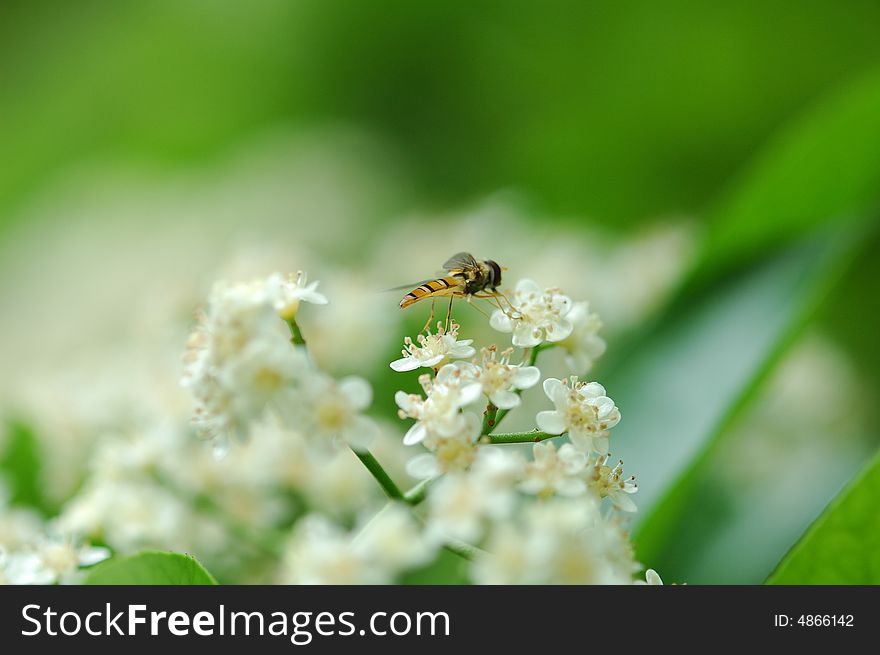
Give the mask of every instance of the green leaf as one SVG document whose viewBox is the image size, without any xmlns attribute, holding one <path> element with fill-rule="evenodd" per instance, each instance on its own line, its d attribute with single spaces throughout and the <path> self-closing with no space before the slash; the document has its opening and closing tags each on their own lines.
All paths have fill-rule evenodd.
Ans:
<svg viewBox="0 0 880 655">
<path fill-rule="evenodd" d="M 640 559 L 661 568 L 686 557 L 687 545 L 677 539 L 686 518 L 705 532 L 717 531 L 725 521 L 724 510 L 699 472 L 718 447 L 726 429 L 741 413 L 840 273 L 851 225 L 840 221 L 840 216 L 870 216 L 880 200 L 880 72 L 876 70 L 818 105 L 772 142 L 713 213 L 711 229 L 697 264 L 669 307 L 633 339 L 633 348 L 624 348 L 623 361 L 602 380 L 623 410 L 624 420 L 615 430 L 616 447 L 640 478 L 640 510 L 636 542 Z M 826 236 L 804 241 L 803 234 L 815 232 L 820 223 Z M 692 516 L 695 507 L 704 515 Z"/>
<path fill-rule="evenodd" d="M 851 585 L 880 584 L 880 513 L 876 507 L 880 494 L 880 452 L 854 480 L 830 504 L 785 557 L 767 581 L 768 584 L 830 584 Z"/>
<path fill-rule="evenodd" d="M 115 557 L 99 564 L 89 571 L 84 583 L 88 585 L 214 585 L 218 582 L 191 556 L 177 553 L 154 551 L 145 551 L 128 557 Z"/>
<path fill-rule="evenodd" d="M 731 279 L 658 325 L 650 337 L 604 382 L 623 413 L 623 419 L 613 432 L 614 453 L 625 457 L 628 469 L 638 473 L 640 489 L 637 500 L 640 508 L 636 542 L 639 558 L 652 566 L 661 566 L 669 548 L 676 548 L 675 531 L 686 510 L 700 470 L 721 435 L 754 394 L 837 276 L 851 249 L 852 239 L 843 234 L 833 238 L 823 234 L 805 241 L 751 271 Z"/>
<path fill-rule="evenodd" d="M 42 454 L 40 444 L 32 430 L 25 424 L 17 421 L 13 421 L 8 424 L 5 444 L 0 459 L 0 475 L 6 482 L 10 495 L 9 504 L 32 507 L 46 514 L 50 514 L 52 509 L 43 491 L 42 477 Z"/>
<path fill-rule="evenodd" d="M 821 224 L 826 224 L 844 215 L 863 215 L 873 212 L 880 197 L 880 70 L 875 69 L 851 84 L 821 100 L 776 137 L 747 169 L 740 180 L 719 204 L 711 217 L 711 225 L 706 245 L 702 252 L 700 268 L 704 271 L 726 269 L 731 265 L 802 237 Z"/>
<path fill-rule="evenodd" d="M 622 364 L 602 380 L 623 412 L 623 419 L 613 432 L 613 443 L 624 449 L 631 468 L 640 472 L 639 506 L 650 510 L 664 488 L 675 479 L 718 426 L 756 376 L 769 363 L 779 343 L 813 297 L 818 282 L 826 278 L 841 249 L 839 241 L 817 238 L 806 241 L 755 269 L 730 280 L 654 329 L 651 338 L 637 345 Z"/>
</svg>

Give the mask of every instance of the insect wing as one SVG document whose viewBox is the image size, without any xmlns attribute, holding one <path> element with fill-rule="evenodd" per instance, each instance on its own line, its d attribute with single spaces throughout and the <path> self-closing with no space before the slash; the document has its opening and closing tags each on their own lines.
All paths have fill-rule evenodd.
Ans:
<svg viewBox="0 0 880 655">
<path fill-rule="evenodd" d="M 411 290 L 431 281 L 436 278 L 429 278 L 423 280 L 390 288 L 381 290 L 383 293 L 388 292 L 392 292 L 406 290 Z"/>
<path fill-rule="evenodd" d="M 464 252 L 459 252 L 451 257 L 443 264 L 443 268 L 448 271 L 479 269 L 479 265 L 475 258 L 470 253 Z"/>
</svg>

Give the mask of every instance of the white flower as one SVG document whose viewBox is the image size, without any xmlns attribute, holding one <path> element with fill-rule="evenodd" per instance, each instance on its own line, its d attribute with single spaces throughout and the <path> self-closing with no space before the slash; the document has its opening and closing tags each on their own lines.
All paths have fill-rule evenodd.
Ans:
<svg viewBox="0 0 880 655">
<path fill-rule="evenodd" d="M 78 546 L 68 537 L 47 537 L 40 540 L 29 549 L 6 556 L 4 575 L 11 584 L 41 584 L 70 583 L 76 580 L 80 568 L 93 565 L 109 557 L 110 553 L 109 549 L 82 545 Z"/>
<path fill-rule="evenodd" d="M 429 492 L 427 505 L 428 511 L 428 529 L 430 534 L 438 538 L 451 538 L 473 543 L 482 536 L 484 519 L 494 509 L 483 495 L 479 480 L 464 473 L 456 473 L 444 476 L 432 486 Z"/>
<path fill-rule="evenodd" d="M 645 580 L 637 580 L 632 584 L 639 585 L 643 585 L 662 586 L 663 584 L 662 580 L 658 573 L 653 569 L 647 569 L 645 573 Z"/>
<path fill-rule="evenodd" d="M 383 569 L 394 572 L 405 570 L 427 563 L 436 552 L 437 544 L 427 539 L 409 509 L 397 503 L 389 503 L 377 514 L 369 522 L 354 539 L 353 546 L 366 560 Z"/>
<path fill-rule="evenodd" d="M 274 308 L 280 317 L 288 321 L 296 317 L 301 302 L 306 302 L 323 305 L 328 303 L 327 297 L 317 291 L 318 282 L 307 283 L 307 276 L 305 272 L 300 271 L 295 274 L 289 274 L 285 276 L 280 273 L 274 273 L 267 279 L 266 284 L 269 293 L 272 298 Z"/>
<path fill-rule="evenodd" d="M 597 314 L 590 312 L 589 303 L 584 301 L 574 303 L 566 318 L 570 321 L 573 327 L 572 333 L 558 344 L 566 350 L 566 360 L 568 367 L 580 374 L 586 374 L 591 369 L 593 364 L 606 350 L 606 343 L 598 334 L 602 324 Z"/>
<path fill-rule="evenodd" d="M 480 417 L 472 412 L 462 412 L 462 431 L 456 435 L 442 437 L 430 434 L 421 442 L 432 452 L 423 453 L 412 458 L 407 462 L 406 469 L 407 473 L 416 479 L 427 479 L 435 477 L 441 474 L 468 469 L 474 461 L 476 456 L 478 447 L 477 442 L 482 424 Z"/>
<path fill-rule="evenodd" d="M 416 422 L 407 432 L 402 442 L 406 445 L 413 445 L 424 440 L 430 435 L 437 437 L 453 437 L 466 431 L 468 426 L 466 417 L 458 410 L 479 398 L 481 394 L 481 385 L 462 375 L 461 369 L 451 364 L 446 364 L 432 381 L 429 375 L 420 376 L 419 381 L 426 394 L 425 399 L 417 395 L 398 391 L 395 396 L 400 418 L 415 418 Z"/>
<path fill-rule="evenodd" d="M 441 323 L 437 324 L 437 333 L 420 334 L 417 338 L 418 346 L 414 343 L 410 337 L 405 337 L 404 344 L 403 357 L 391 363 L 390 367 L 394 370 L 400 372 L 411 371 L 420 367 L 433 368 L 439 367 L 450 359 L 472 357 L 476 352 L 472 345 L 473 339 L 458 340 L 458 330 L 460 326 L 453 321 L 449 331 L 445 331 Z"/>
<path fill-rule="evenodd" d="M 371 405 L 372 391 L 368 382 L 359 377 L 351 376 L 337 381 L 326 375 L 316 372 L 303 381 L 299 387 L 288 394 L 288 401 L 282 411 L 287 421 L 305 435 L 308 440 L 320 448 L 327 446 L 338 447 L 342 441 L 359 451 L 367 450 L 379 430 L 372 420 L 361 413 Z"/>
<path fill-rule="evenodd" d="M 371 500 L 381 495 L 381 491 L 373 478 L 353 453 L 348 448 L 337 452 L 328 457 L 308 457 L 308 452 L 304 452 L 299 458 L 286 453 L 279 453 L 279 457 L 282 461 L 289 460 L 290 487 L 297 489 L 304 495 L 307 505 L 315 511 L 334 517 L 349 517 Z"/>
<path fill-rule="evenodd" d="M 74 531 L 95 537 L 99 536 L 116 550 L 129 551 L 145 547 L 158 547 L 179 549 L 189 545 L 182 538 L 193 525 L 193 512 L 183 501 L 159 485 L 145 479 L 118 480 L 99 474 L 90 479 L 82 490 L 66 504 L 58 520 L 59 529 Z"/>
<path fill-rule="evenodd" d="M 490 326 L 499 331 L 513 334 L 512 342 L 514 346 L 526 348 L 534 347 L 545 341 L 556 342 L 564 340 L 572 333 L 573 325 L 567 317 L 572 305 L 571 300 L 558 289 L 550 289 L 542 290 L 533 280 L 523 279 L 518 282 L 512 295 L 514 308 L 505 311 L 497 310 L 491 315 Z"/>
<path fill-rule="evenodd" d="M 545 393 L 555 406 L 555 410 L 539 412 L 536 417 L 537 426 L 544 432 L 555 435 L 567 432 L 573 444 L 583 452 L 597 451 L 600 455 L 608 453 L 608 430 L 616 425 L 620 420 L 620 412 L 612 400 L 606 396 L 604 387 L 596 382 L 580 383 L 575 375 L 564 381 L 554 378 L 548 378 L 543 385 Z"/>
<path fill-rule="evenodd" d="M 452 538 L 475 544 L 482 537 L 487 521 L 506 519 L 514 509 L 516 497 L 513 488 L 515 481 L 521 474 L 521 459 L 509 451 L 489 446 L 482 446 L 471 468 L 468 472 L 452 473 L 443 477 L 431 486 L 427 500 L 428 513 L 427 518 L 428 534 L 437 538 Z"/>
<path fill-rule="evenodd" d="M 355 538 L 322 515 L 308 515 L 297 523 L 283 560 L 281 577 L 283 582 L 295 584 L 388 584 L 394 582 L 396 575 L 408 569 L 422 564 L 429 560 L 436 550 L 435 544 L 423 537 L 409 511 L 402 507 L 392 505 L 381 511 Z"/>
<path fill-rule="evenodd" d="M 296 317 L 297 324 L 306 337 L 309 355 L 318 367 L 335 375 L 356 374 L 375 369 L 386 361 L 389 343 L 389 335 L 393 334 L 401 318 L 397 312 L 376 311 L 374 289 L 368 277 L 353 271 L 346 272 L 337 270 L 321 284 L 327 288 L 327 295 L 334 300 L 316 312 L 300 312 Z"/>
<path fill-rule="evenodd" d="M 479 553 L 472 566 L 473 579 L 480 584 L 629 584 L 637 567 L 626 537 L 617 524 L 603 517 L 589 495 L 576 498 L 554 497 L 543 502 L 529 504 L 512 521 L 496 524 L 486 545 L 486 552 Z"/>
<path fill-rule="evenodd" d="M 535 443 L 533 450 L 533 461 L 526 464 L 524 477 L 518 488 L 527 493 L 545 497 L 557 494 L 565 496 L 575 496 L 583 494 L 587 488 L 583 479 L 588 457 L 570 444 L 563 444 L 558 451 L 552 442 Z"/>
<path fill-rule="evenodd" d="M 540 380 L 540 370 L 534 366 L 511 365 L 509 362 L 513 349 L 508 349 L 500 353 L 500 359 L 495 347 L 482 348 L 482 363 L 471 368 L 473 377 L 481 386 L 483 392 L 496 407 L 502 409 L 511 409 L 518 406 L 521 402 L 520 396 L 513 391 L 530 388 Z"/>
<path fill-rule="evenodd" d="M 196 401 L 194 422 L 201 434 L 214 440 L 221 456 L 230 437 L 246 438 L 252 423 L 262 417 L 268 405 L 277 399 L 280 391 L 289 387 L 308 365 L 304 351 L 291 345 L 287 326 L 278 318 L 264 280 L 250 283 L 235 284 L 217 283 L 213 289 L 199 325 L 189 339 L 182 384 L 190 389 Z"/>
<path fill-rule="evenodd" d="M 637 493 L 638 488 L 635 482 L 635 475 L 623 479 L 623 459 L 613 468 L 607 465 L 608 455 L 598 455 L 591 467 L 588 484 L 597 494 L 601 498 L 607 497 L 615 507 L 626 512 L 634 512 L 638 509 L 629 495 Z"/>
<path fill-rule="evenodd" d="M 282 560 L 281 583 L 288 584 L 383 584 L 390 582 L 386 572 L 371 564 L 352 547 L 350 536 L 338 526 L 322 515 L 309 515 L 298 521 Z"/>
</svg>

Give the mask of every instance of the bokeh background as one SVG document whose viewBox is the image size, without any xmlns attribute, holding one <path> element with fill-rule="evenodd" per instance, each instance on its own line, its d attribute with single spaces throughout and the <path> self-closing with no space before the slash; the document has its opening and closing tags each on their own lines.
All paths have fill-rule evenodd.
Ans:
<svg viewBox="0 0 880 655">
<path fill-rule="evenodd" d="M 880 4 L 860 0 L 795 2 L 452 2 L 257 0 L 247 3 L 199 0 L 116 3 L 5 0 L 0 7 L 0 407 L 7 425 L 0 443 L 7 527 L 18 510 L 53 518 L 82 494 L 106 437 L 187 414 L 187 400 L 177 387 L 180 354 L 194 311 L 214 280 L 306 268 L 333 300 L 326 313 L 303 317 L 323 363 L 333 371 L 366 374 L 376 387 L 377 412 L 393 420 L 392 392 L 402 384 L 387 368 L 405 333 L 425 317 L 399 314 L 396 296 L 379 290 L 431 275 L 450 253 L 463 249 L 502 261 L 514 279 L 528 275 L 589 301 L 604 319 L 608 353 L 591 371 L 623 410 L 614 448 L 640 480 L 639 513 L 632 523 L 640 558 L 672 582 L 760 583 L 818 513 L 880 445 L 875 397 L 878 383 L 877 214 L 880 186 Z M 481 318 L 461 315 L 462 324 L 476 332 Z M 151 535 L 124 543 L 163 546 Z"/>
</svg>

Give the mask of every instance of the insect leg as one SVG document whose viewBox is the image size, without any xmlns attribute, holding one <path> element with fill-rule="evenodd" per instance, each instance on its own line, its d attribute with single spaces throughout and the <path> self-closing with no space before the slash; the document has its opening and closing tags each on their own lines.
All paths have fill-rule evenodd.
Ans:
<svg viewBox="0 0 880 655">
<path fill-rule="evenodd" d="M 448 333 L 450 328 L 450 324 L 452 308 L 455 295 L 450 295 L 450 299 L 447 312 L 445 323 L 445 333 Z"/>
<path fill-rule="evenodd" d="M 482 314 L 487 318 L 491 318 L 491 316 L 486 312 L 478 305 L 472 302 L 472 298 L 479 297 L 472 294 L 466 296 L 467 301 L 471 306 Z"/>
<path fill-rule="evenodd" d="M 515 310 L 516 308 L 506 295 L 502 292 L 498 291 L 499 292 L 496 292 L 500 297 L 504 299 L 508 306 L 511 310 Z"/>
<path fill-rule="evenodd" d="M 475 294 L 475 297 L 492 300 L 493 304 L 507 314 L 516 309 L 516 308 L 506 296 L 501 291 L 495 291 L 493 292 L 487 292 L 483 294 Z M 507 303 L 508 307 L 506 309 L 499 299 L 503 299 Z"/>
<path fill-rule="evenodd" d="M 433 320 L 435 313 L 435 305 L 436 299 L 432 297 L 431 304 L 431 308 L 429 316 L 424 326 L 421 331 L 426 333 L 430 332 L 429 328 Z"/>
</svg>

